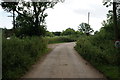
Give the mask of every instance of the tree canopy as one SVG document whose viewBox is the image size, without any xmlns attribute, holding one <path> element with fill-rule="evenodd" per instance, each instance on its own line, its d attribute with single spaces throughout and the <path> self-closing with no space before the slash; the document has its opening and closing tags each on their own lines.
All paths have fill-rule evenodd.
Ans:
<svg viewBox="0 0 120 80">
<path fill-rule="evenodd" d="M 67 28 L 66 30 L 61 33 L 61 35 L 71 35 L 75 34 L 75 30 L 71 28 Z"/>
<path fill-rule="evenodd" d="M 18 0 L 18 2 L 13 2 L 9 3 L 11 2 L 6 2 L 6 0 L 2 0 L 4 1 L 1 3 L 2 8 L 6 11 L 9 12 L 14 13 L 14 12 L 18 14 L 18 16 L 17 16 L 15 25 L 13 29 L 20 28 L 20 29 L 24 27 L 30 27 L 27 29 L 31 29 L 29 31 L 33 34 L 31 35 L 35 35 L 39 36 L 44 34 L 41 33 L 45 27 L 42 26 L 45 26 L 45 19 L 48 15 L 49 14 L 45 13 L 45 10 L 49 8 L 53 8 L 53 6 L 57 3 L 55 2 L 34 2 L 34 0 L 31 0 L 31 2 L 27 2 L 24 0 L 20 1 L 22 0 Z"/>
<path fill-rule="evenodd" d="M 89 34 L 95 31 L 90 27 L 90 25 L 86 23 L 82 23 L 78 26 L 78 30 L 81 32 L 85 33 L 87 35 L 91 35 Z"/>
</svg>

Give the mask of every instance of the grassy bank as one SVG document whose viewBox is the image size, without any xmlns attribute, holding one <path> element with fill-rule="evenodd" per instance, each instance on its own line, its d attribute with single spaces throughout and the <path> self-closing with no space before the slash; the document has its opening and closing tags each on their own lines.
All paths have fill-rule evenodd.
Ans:
<svg viewBox="0 0 120 80">
<path fill-rule="evenodd" d="M 78 52 L 82 56 L 94 66 L 100 71 L 104 73 L 103 74 L 111 80 L 115 80 L 116 78 L 120 78 L 120 60 L 119 62 L 120 56 L 120 50 L 115 48 L 114 45 L 114 41 L 107 39 L 103 38 L 105 37 L 100 37 L 100 35 L 95 35 L 97 36 L 84 37 L 78 40 L 76 45 L 75 48 Z"/>
<path fill-rule="evenodd" d="M 12 38 L 8 40 L 4 38 L 3 39 L 2 52 L 3 50 L 2 55 L 2 56 L 3 74 L 2 72 L 3 76 L 3 79 L 10 78 L 18 78 L 22 76 L 29 68 L 30 66 L 36 62 L 36 60 L 37 60 L 46 53 L 47 49 L 47 40 L 39 37 L 34 37 L 22 39 L 17 39 L 19 38 L 12 37 Z"/>
</svg>

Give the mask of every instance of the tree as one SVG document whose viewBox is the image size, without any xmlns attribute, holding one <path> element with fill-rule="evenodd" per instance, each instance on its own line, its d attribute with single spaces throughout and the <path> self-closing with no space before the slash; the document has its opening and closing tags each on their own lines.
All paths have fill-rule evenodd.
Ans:
<svg viewBox="0 0 120 80">
<path fill-rule="evenodd" d="M 71 35 L 75 34 L 75 30 L 71 28 L 67 28 L 66 30 L 61 33 L 61 35 Z"/>
<path fill-rule="evenodd" d="M 100 32 L 96 31 L 95 30 L 94 35 L 95 35 Z"/>
<path fill-rule="evenodd" d="M 86 23 L 82 23 L 78 26 L 78 30 L 81 32 L 85 33 L 87 35 L 91 35 L 89 34 L 95 31 L 90 27 L 90 25 Z"/>
<path fill-rule="evenodd" d="M 56 36 L 60 36 L 61 34 L 61 32 L 57 31 L 55 32 L 51 32 Z"/>
<path fill-rule="evenodd" d="M 49 8 L 53 8 L 53 6 L 57 3 L 55 2 L 34 2 L 34 0 L 30 0 L 33 2 L 27 2 L 23 0 L 22 1 L 18 0 L 18 2 L 13 2 L 9 3 L 11 2 L 6 2 L 6 0 L 3 0 L 2 4 L 1 2 L 2 7 L 5 11 L 10 12 L 12 11 L 18 13 L 18 16 L 22 17 L 22 19 L 27 21 L 29 22 L 25 22 L 29 24 L 30 21 L 32 24 L 32 29 L 34 30 L 33 35 L 41 36 L 39 35 L 41 35 L 41 31 L 40 29 L 42 28 L 39 28 L 43 25 L 45 25 L 45 18 L 47 17 L 47 13 L 45 13 L 45 10 Z M 20 27 L 22 26 L 18 25 L 16 25 Z"/>
<path fill-rule="evenodd" d="M 46 34 L 46 36 L 52 37 L 56 36 L 51 32 L 47 31 Z"/>
<path fill-rule="evenodd" d="M 111 11 L 108 11 L 107 18 L 107 20 L 104 20 L 102 23 L 102 27 L 98 33 L 95 35 L 98 35 L 102 37 L 104 38 L 102 39 L 105 39 L 114 40 L 115 36 L 116 35 L 112 33 L 114 33 L 114 29 L 113 16 L 113 11 L 109 10 Z M 119 23 L 118 26 L 120 25 Z M 120 29 L 120 28 L 119 27 L 119 29 Z M 118 34 L 119 34 L 119 33 L 118 32 Z"/>
<path fill-rule="evenodd" d="M 35 33 L 36 29 L 35 31 L 36 27 L 33 27 L 34 23 L 33 24 L 34 20 L 33 18 L 29 18 L 29 21 L 28 19 L 24 19 L 24 17 L 20 15 L 19 14 L 16 18 L 16 26 L 15 35 L 18 37 L 28 36 L 32 36 L 35 35 L 36 31 Z M 39 32 L 40 30 L 39 35 L 45 36 L 46 30 L 46 26 L 44 25 L 40 25 L 38 28 Z M 26 15 L 27 15 L 27 14 L 26 13 Z"/>
<path fill-rule="evenodd" d="M 120 36 L 118 24 L 120 24 L 120 23 L 117 22 L 120 22 L 120 1 L 118 0 L 113 0 L 113 2 L 110 0 L 103 0 L 103 5 L 105 5 L 107 7 L 111 6 L 113 3 L 113 19 L 114 27 L 115 35 L 115 39 L 118 40 L 120 39 Z"/>
</svg>

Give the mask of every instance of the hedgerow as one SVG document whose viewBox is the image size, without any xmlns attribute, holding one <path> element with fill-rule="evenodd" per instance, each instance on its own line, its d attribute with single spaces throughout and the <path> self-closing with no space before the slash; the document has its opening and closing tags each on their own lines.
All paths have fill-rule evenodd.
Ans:
<svg viewBox="0 0 120 80">
<path fill-rule="evenodd" d="M 4 38 L 3 39 L 2 52 L 3 50 L 2 55 L 2 60 L 3 72 L 2 70 L 3 79 L 10 78 L 18 78 L 24 74 L 30 67 L 33 63 L 47 51 L 47 40 L 39 37 L 33 37 L 29 38 L 19 39 L 15 37 L 12 37 L 12 38 L 8 40 Z"/>
</svg>

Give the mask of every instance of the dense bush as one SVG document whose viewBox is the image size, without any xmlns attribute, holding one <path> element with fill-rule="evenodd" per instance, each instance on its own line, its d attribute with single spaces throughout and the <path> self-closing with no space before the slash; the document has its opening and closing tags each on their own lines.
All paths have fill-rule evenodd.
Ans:
<svg viewBox="0 0 120 80">
<path fill-rule="evenodd" d="M 92 36 L 90 37 L 85 37 L 78 40 L 75 48 L 79 51 L 77 52 L 82 52 L 81 55 L 85 56 L 85 58 L 90 60 L 94 62 L 98 62 L 100 65 L 100 63 L 105 64 L 118 64 L 117 61 L 117 56 L 119 55 L 118 51 L 114 46 L 114 42 L 110 40 L 107 40 L 103 42 L 100 42 L 100 40 L 96 40 L 95 42 L 95 38 L 98 39 L 96 37 Z"/>
<path fill-rule="evenodd" d="M 31 65 L 41 56 L 44 54 L 42 53 L 45 53 L 47 49 L 47 41 L 45 39 L 37 37 L 28 38 L 22 39 L 20 39 L 13 37 L 12 38 L 8 40 L 4 38 L 3 39 L 3 43 L 2 50 L 3 48 L 2 52 L 3 50 L 2 57 L 3 70 L 2 73 L 3 71 L 2 75 L 3 73 L 3 78 L 19 78 L 22 74 L 26 72 L 30 66 Z"/>
<path fill-rule="evenodd" d="M 101 71 L 108 77 L 112 78 L 116 78 L 120 77 L 120 72 L 118 71 L 120 68 L 119 66 L 120 62 L 119 63 L 120 55 L 120 50 L 116 49 L 114 46 L 114 41 L 104 38 L 103 37 L 105 36 L 97 35 L 96 36 L 92 36 L 80 38 L 77 42 L 76 46 L 75 47 L 75 48 L 80 54 L 81 55 L 87 60 L 89 61 L 97 68 Z M 108 70 L 109 69 L 111 70 Z"/>
</svg>

